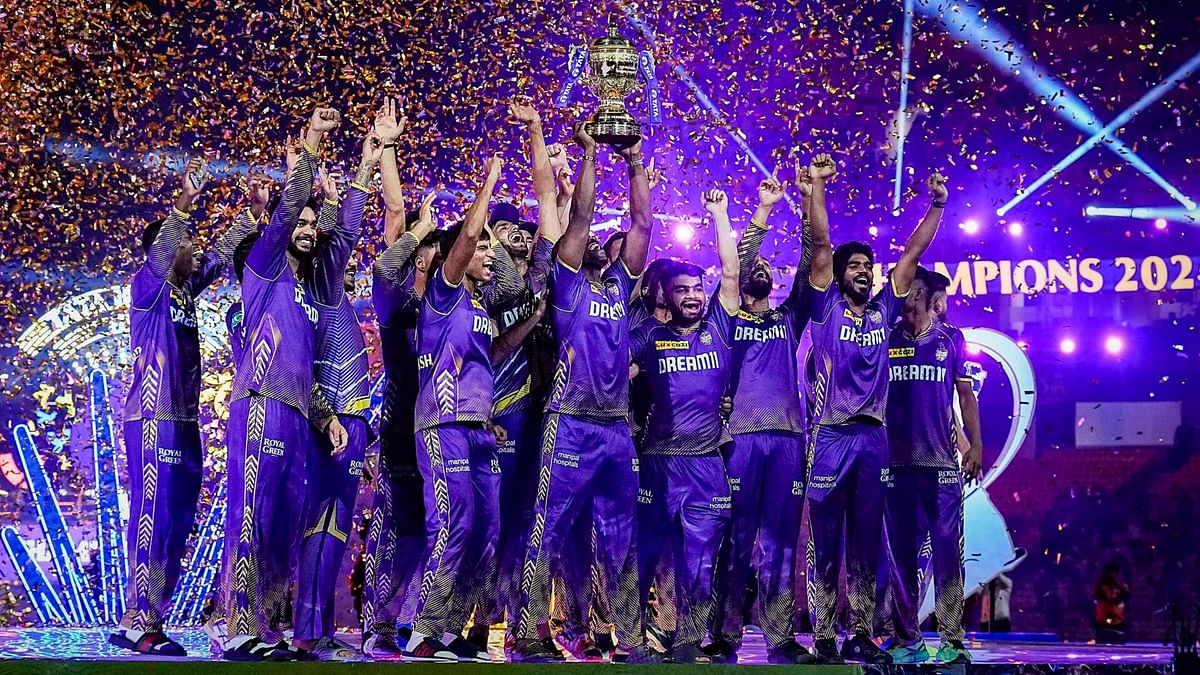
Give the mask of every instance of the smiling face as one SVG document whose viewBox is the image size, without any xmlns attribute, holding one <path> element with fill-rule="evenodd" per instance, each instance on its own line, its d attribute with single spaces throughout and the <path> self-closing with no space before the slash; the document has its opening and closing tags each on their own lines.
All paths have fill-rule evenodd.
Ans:
<svg viewBox="0 0 1200 675">
<path fill-rule="evenodd" d="M 753 264 L 749 277 L 744 284 L 744 293 L 757 300 L 765 299 L 769 296 L 774 284 L 772 268 L 766 259 L 761 256 L 757 256 Z"/>
<path fill-rule="evenodd" d="M 508 232 L 506 237 L 501 240 L 502 244 L 514 260 L 521 259 L 528 259 L 533 241 L 532 235 L 518 227 L 512 227 Z"/>
<path fill-rule="evenodd" d="M 593 270 L 601 270 L 608 264 L 609 259 L 598 239 L 594 235 L 589 237 L 583 259 L 583 264 L 585 268 Z"/>
<path fill-rule="evenodd" d="M 665 285 L 665 301 L 674 321 L 686 326 L 699 321 L 703 315 L 706 297 L 702 277 L 689 273 L 673 275 Z"/>
<path fill-rule="evenodd" d="M 347 262 L 344 272 L 343 281 L 345 292 L 350 293 L 354 291 L 355 287 L 355 278 L 358 267 L 357 261 L 352 256 Z"/>
<path fill-rule="evenodd" d="M 476 284 L 481 284 L 491 280 L 493 276 L 493 267 L 495 259 L 495 253 L 492 248 L 490 240 L 481 238 L 476 244 L 473 256 L 464 274 Z"/>
<path fill-rule="evenodd" d="M 869 257 L 862 253 L 853 253 L 849 258 L 841 279 L 839 281 L 842 292 L 858 303 L 864 303 L 868 300 L 873 283 L 873 266 Z"/>
<path fill-rule="evenodd" d="M 317 213 L 310 207 L 305 207 L 301 212 L 297 225 L 293 232 L 289 246 L 289 252 L 294 256 L 301 259 L 311 257 L 315 250 L 317 239 L 317 231 L 316 227 Z"/>
</svg>

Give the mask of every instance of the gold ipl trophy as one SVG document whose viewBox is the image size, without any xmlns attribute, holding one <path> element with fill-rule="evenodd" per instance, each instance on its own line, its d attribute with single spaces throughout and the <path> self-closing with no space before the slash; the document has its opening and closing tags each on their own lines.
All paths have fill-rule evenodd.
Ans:
<svg viewBox="0 0 1200 675">
<path fill-rule="evenodd" d="M 568 65 L 568 78 L 555 103 L 560 107 L 568 105 L 575 85 L 581 83 L 595 94 L 600 101 L 599 106 L 585 124 L 585 129 L 598 143 L 625 146 L 633 144 L 642 137 L 642 125 L 628 112 L 624 99 L 645 83 L 651 124 L 658 124 L 661 116 L 661 106 L 652 56 L 648 51 L 638 52 L 630 41 L 621 35 L 611 21 L 606 35 L 595 40 L 588 46 L 576 46 L 571 49 Z"/>
</svg>

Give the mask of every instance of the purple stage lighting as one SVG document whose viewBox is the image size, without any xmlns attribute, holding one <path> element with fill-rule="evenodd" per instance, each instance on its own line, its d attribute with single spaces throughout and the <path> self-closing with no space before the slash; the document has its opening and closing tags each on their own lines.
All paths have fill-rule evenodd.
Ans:
<svg viewBox="0 0 1200 675">
<path fill-rule="evenodd" d="M 673 234 L 675 240 L 682 243 L 690 243 L 693 239 L 695 235 L 695 230 L 690 224 L 678 224 L 674 229 Z"/>
<path fill-rule="evenodd" d="M 878 227 L 873 225 L 868 228 L 868 232 L 870 236 L 874 237 L 878 235 Z"/>
<path fill-rule="evenodd" d="M 1125 345 L 1123 339 L 1119 336 L 1111 335 L 1105 338 L 1104 347 L 1109 354 L 1116 355 L 1120 354 L 1123 350 Z"/>
<path fill-rule="evenodd" d="M 977 219 L 969 219 L 960 224 L 960 228 L 968 235 L 976 235 L 979 231 L 980 225 Z"/>
<path fill-rule="evenodd" d="M 1158 218 L 1154 220 L 1154 224 L 1155 228 L 1161 230 L 1165 230 L 1167 226 L 1167 220 L 1164 218 Z"/>
<path fill-rule="evenodd" d="M 1010 224 L 1008 228 L 1008 233 L 1011 235 L 1009 236 L 1018 237 L 1022 236 L 1024 228 L 1022 223 L 1016 222 Z"/>
<path fill-rule="evenodd" d="M 1076 351 L 1077 345 L 1075 340 L 1070 337 L 1066 337 L 1059 341 L 1059 348 L 1062 353 L 1067 354 L 1072 354 Z"/>
</svg>

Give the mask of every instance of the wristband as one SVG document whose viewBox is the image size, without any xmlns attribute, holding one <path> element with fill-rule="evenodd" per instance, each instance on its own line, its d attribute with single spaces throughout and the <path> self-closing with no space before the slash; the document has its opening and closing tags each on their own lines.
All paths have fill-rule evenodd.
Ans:
<svg viewBox="0 0 1200 675">
<path fill-rule="evenodd" d="M 944 201 L 939 201 L 935 200 L 931 202 L 931 207 L 941 208 L 945 208 L 948 202 Z"/>
<path fill-rule="evenodd" d="M 750 225 L 762 229 L 769 229 L 765 222 L 761 222 L 753 219 L 750 220 Z"/>
<path fill-rule="evenodd" d="M 185 211 L 173 206 L 172 209 L 178 216 L 184 219 L 189 219 L 190 215 L 188 211 Z M 188 208 L 189 212 L 195 206 L 191 204 Z"/>
<path fill-rule="evenodd" d="M 596 158 L 595 155 L 592 155 L 584 154 L 582 159 L 584 160 L 582 161 L 592 161 L 594 162 Z"/>
<path fill-rule="evenodd" d="M 388 143 L 383 145 L 384 150 L 385 149 L 394 149 L 397 147 L 397 143 L 393 142 L 392 143 Z"/>
<path fill-rule="evenodd" d="M 315 157 L 318 153 L 317 149 L 311 146 L 310 146 L 306 141 L 302 143 L 302 147 Z"/>
</svg>

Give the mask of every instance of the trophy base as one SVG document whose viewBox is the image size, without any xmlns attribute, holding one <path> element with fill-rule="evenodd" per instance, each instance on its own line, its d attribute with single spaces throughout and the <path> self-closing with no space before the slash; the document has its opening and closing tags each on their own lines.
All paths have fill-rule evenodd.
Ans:
<svg viewBox="0 0 1200 675">
<path fill-rule="evenodd" d="M 585 130 L 597 143 L 622 147 L 632 145 L 641 139 L 641 125 L 630 116 L 602 115 L 598 114 L 591 120 L 585 123 Z"/>
</svg>

